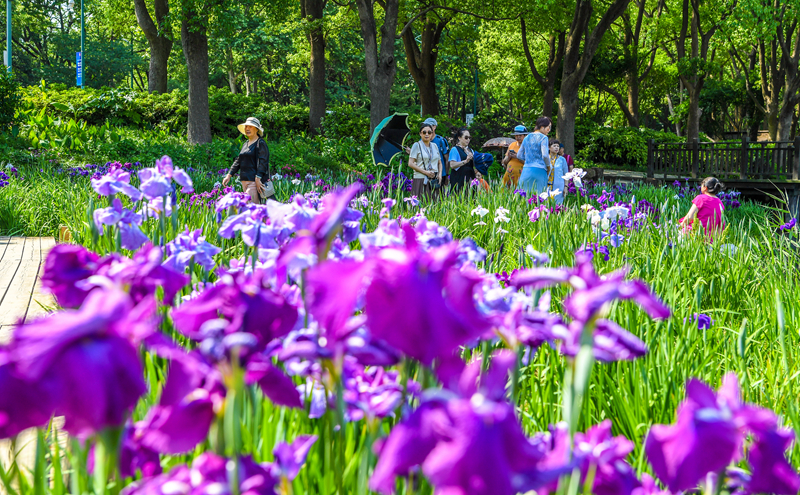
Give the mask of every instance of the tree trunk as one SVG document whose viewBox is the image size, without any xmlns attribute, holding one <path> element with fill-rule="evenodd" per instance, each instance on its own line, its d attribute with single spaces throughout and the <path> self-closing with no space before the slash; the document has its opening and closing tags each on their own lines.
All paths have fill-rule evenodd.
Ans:
<svg viewBox="0 0 800 495">
<path fill-rule="evenodd" d="M 777 135 L 777 141 L 791 141 L 792 128 L 794 117 L 794 105 L 785 105 L 781 110 L 778 118 Z"/>
<path fill-rule="evenodd" d="M 701 112 L 699 105 L 699 96 L 702 85 L 698 84 L 697 86 L 688 86 L 689 107 L 687 119 L 687 130 L 686 135 L 689 143 L 694 139 L 699 139 L 699 124 Z"/>
<path fill-rule="evenodd" d="M 421 106 L 421 115 L 438 115 L 440 112 L 438 96 L 436 89 L 436 77 L 435 68 L 438 55 L 438 46 L 442 33 L 450 18 L 441 19 L 437 22 L 426 18 L 421 37 L 421 48 L 417 43 L 411 26 L 406 26 L 402 35 L 409 71 L 418 87 Z"/>
<path fill-rule="evenodd" d="M 195 144 L 212 142 L 210 123 L 208 90 L 209 86 L 209 66 L 207 29 L 206 25 L 207 19 L 198 15 L 193 9 L 187 9 L 186 16 L 182 21 L 181 31 L 183 52 L 187 63 L 188 75 L 188 124 L 187 135 L 189 143 Z"/>
<path fill-rule="evenodd" d="M 578 110 L 578 87 L 573 88 L 568 86 L 566 89 L 563 83 L 562 84 L 559 100 L 557 123 L 558 138 L 564 146 L 566 154 L 575 156 L 575 147 L 574 139 L 575 123 Z"/>
<path fill-rule="evenodd" d="M 640 90 L 640 81 L 637 73 L 633 73 L 628 81 L 628 93 L 627 97 L 628 103 L 628 112 L 626 115 L 629 126 L 638 128 L 640 124 L 639 98 Z"/>
<path fill-rule="evenodd" d="M 399 0 L 386 0 L 384 4 L 384 22 L 380 29 L 381 40 L 379 49 L 374 8 L 375 3 L 370 0 L 356 0 L 361 26 L 361 31 L 365 52 L 365 65 L 370 93 L 370 136 L 380 121 L 389 115 L 391 91 L 396 74 L 397 66 L 394 50 L 395 35 L 397 27 L 399 8 Z"/>
<path fill-rule="evenodd" d="M 557 131 L 558 138 L 565 146 L 566 154 L 575 155 L 574 138 L 575 120 L 578 108 L 578 92 L 603 36 L 610 26 L 624 11 L 630 0 L 614 0 L 589 34 L 589 26 L 593 13 L 592 0 L 577 0 L 575 7 L 573 19 L 567 36 L 559 100 Z"/>
<path fill-rule="evenodd" d="M 233 55 L 231 47 L 227 47 L 225 51 L 226 57 L 226 61 L 228 76 L 229 87 L 232 94 L 238 94 L 237 80 L 237 76 L 234 65 Z"/>
<path fill-rule="evenodd" d="M 155 23 L 150 15 L 145 0 L 134 0 L 134 8 L 138 23 L 148 41 L 150 52 L 150 57 L 148 77 L 148 92 L 166 93 L 168 80 L 168 62 L 173 43 L 172 39 L 167 36 L 170 29 L 168 22 L 169 6 L 167 0 L 154 0 L 154 9 L 156 18 Z"/>
<path fill-rule="evenodd" d="M 552 116 L 555 103 L 555 85 L 554 80 L 553 82 L 544 87 L 543 88 L 543 116 Z"/>
<path fill-rule="evenodd" d="M 322 21 L 325 4 L 325 0 L 301 0 L 301 13 L 304 18 L 308 17 L 310 26 L 308 32 L 308 38 L 311 49 L 309 68 L 309 130 L 313 134 L 318 132 L 326 111 L 325 90 L 325 42 Z"/>
<path fill-rule="evenodd" d="M 565 47 L 565 32 L 551 34 L 549 38 L 549 52 L 546 69 L 543 76 L 540 74 L 536 67 L 534 60 L 530 51 L 527 39 L 527 30 L 525 20 L 520 19 L 522 43 L 524 52 L 530 69 L 534 77 L 541 87 L 543 94 L 543 116 L 552 116 L 555 98 L 555 83 L 558 69 L 560 68 L 563 59 Z"/>
</svg>

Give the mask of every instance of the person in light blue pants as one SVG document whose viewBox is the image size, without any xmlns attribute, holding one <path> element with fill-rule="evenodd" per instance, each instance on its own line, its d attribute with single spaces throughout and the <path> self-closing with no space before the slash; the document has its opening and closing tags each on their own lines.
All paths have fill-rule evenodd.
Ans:
<svg viewBox="0 0 800 495">
<path fill-rule="evenodd" d="M 535 130 L 524 139 L 517 154 L 517 158 L 524 163 L 519 183 L 520 189 L 525 190 L 529 196 L 542 194 L 548 184 L 548 168 L 550 151 L 548 137 L 552 124 L 549 117 L 541 117 L 536 121 Z"/>
</svg>

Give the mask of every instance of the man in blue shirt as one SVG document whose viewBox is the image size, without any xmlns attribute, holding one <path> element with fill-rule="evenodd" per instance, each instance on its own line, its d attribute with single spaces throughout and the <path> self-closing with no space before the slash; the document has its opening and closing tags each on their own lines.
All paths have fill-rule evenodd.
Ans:
<svg viewBox="0 0 800 495">
<path fill-rule="evenodd" d="M 434 137 L 432 140 L 437 146 L 441 155 L 441 161 L 443 165 L 442 169 L 443 179 L 442 184 L 447 185 L 449 181 L 450 166 L 449 165 L 449 148 L 447 140 L 443 137 L 436 134 L 437 122 L 434 118 L 430 117 L 425 119 L 423 123 L 431 125 L 434 133 Z"/>
</svg>

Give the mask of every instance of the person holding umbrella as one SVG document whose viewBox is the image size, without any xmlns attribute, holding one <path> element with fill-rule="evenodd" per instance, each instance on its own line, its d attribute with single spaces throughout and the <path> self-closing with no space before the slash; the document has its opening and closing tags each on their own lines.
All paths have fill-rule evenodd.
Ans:
<svg viewBox="0 0 800 495">
<path fill-rule="evenodd" d="M 420 199 L 426 197 L 435 199 L 436 195 L 431 194 L 433 190 L 437 190 L 442 185 L 443 179 L 441 174 L 443 166 L 438 146 L 433 142 L 434 132 L 431 125 L 423 123 L 420 129 L 420 140 L 412 146 L 408 163 L 409 167 L 414 171 L 412 185 L 412 194 Z"/>
<path fill-rule="evenodd" d="M 223 186 L 227 186 L 232 176 L 238 173 L 244 192 L 250 195 L 251 201 L 258 204 L 266 189 L 264 183 L 268 181 L 270 176 L 269 169 L 269 149 L 263 137 L 264 131 L 258 119 L 254 117 L 248 117 L 245 122 L 237 126 L 238 130 L 247 137 L 247 141 L 243 144 L 240 153 L 233 163 L 229 171 L 222 181 Z"/>
<path fill-rule="evenodd" d="M 506 168 L 502 181 L 503 185 L 511 189 L 516 189 L 522 170 L 524 163 L 517 158 L 517 154 L 525 137 L 529 134 L 526 127 L 522 125 L 516 125 L 511 135 L 515 138 L 515 142 L 511 143 L 502 161 L 502 165 Z"/>
</svg>

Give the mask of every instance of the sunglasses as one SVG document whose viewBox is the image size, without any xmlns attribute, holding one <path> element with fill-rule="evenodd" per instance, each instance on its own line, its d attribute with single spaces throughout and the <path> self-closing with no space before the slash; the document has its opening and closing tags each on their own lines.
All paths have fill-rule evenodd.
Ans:
<svg viewBox="0 0 800 495">
<path fill-rule="evenodd" d="M 427 135 L 434 134 L 430 131 L 422 131 L 421 134 L 423 135 Z"/>
<path fill-rule="evenodd" d="M 463 136 L 464 139 L 470 140 L 471 138 L 471 136 Z"/>
</svg>

